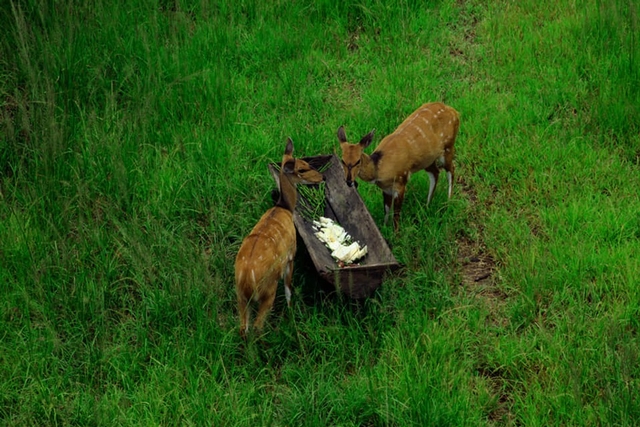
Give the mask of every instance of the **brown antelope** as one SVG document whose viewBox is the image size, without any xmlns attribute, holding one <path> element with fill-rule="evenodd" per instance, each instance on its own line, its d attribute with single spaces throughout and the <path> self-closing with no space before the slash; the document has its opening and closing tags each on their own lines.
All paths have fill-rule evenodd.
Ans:
<svg viewBox="0 0 640 427">
<path fill-rule="evenodd" d="M 406 185 L 411 174 L 423 169 L 429 174 L 430 182 L 427 204 L 431 201 L 437 183 L 440 166 L 447 171 L 448 185 L 448 197 L 451 198 L 454 173 L 454 143 L 459 127 L 459 115 L 456 110 L 442 103 L 425 103 L 407 118 L 402 123 L 393 133 L 385 137 L 371 155 L 364 154 L 364 149 L 369 146 L 373 138 L 374 130 L 363 137 L 358 144 L 348 144 L 343 126 L 339 128 L 337 133 L 342 152 L 342 161 L 347 184 L 353 187 L 357 176 L 365 181 L 374 183 L 383 190 L 386 223 L 392 205 L 394 209 L 394 230 L 398 229 L 399 216 L 403 201 Z"/>
<path fill-rule="evenodd" d="M 243 240 L 235 261 L 235 278 L 241 329 L 241 336 L 245 336 L 249 328 L 250 302 L 257 302 L 259 306 L 254 325 L 258 330 L 262 329 L 265 319 L 273 304 L 279 279 L 284 278 L 285 293 L 287 304 L 290 305 L 294 255 L 296 251 L 296 232 L 293 220 L 293 213 L 297 200 L 297 192 L 295 185 L 299 183 L 320 183 L 323 179 L 322 174 L 312 169 L 307 162 L 292 157 L 294 143 L 288 138 L 279 176 L 280 196 L 274 207 L 270 209 L 262 216 L 249 235 Z"/>
</svg>

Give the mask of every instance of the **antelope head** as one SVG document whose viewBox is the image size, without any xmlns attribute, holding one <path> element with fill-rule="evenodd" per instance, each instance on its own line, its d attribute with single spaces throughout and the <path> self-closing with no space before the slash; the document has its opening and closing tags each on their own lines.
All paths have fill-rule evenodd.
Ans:
<svg viewBox="0 0 640 427">
<path fill-rule="evenodd" d="M 356 177 L 358 177 L 363 162 L 367 162 L 369 160 L 364 151 L 371 143 L 375 133 L 375 129 L 363 136 L 359 143 L 355 143 L 353 144 L 348 142 L 343 126 L 340 126 L 337 133 L 338 138 L 342 152 L 342 158 L 341 160 L 345 175 L 346 182 L 349 187 L 355 186 L 357 187 Z"/>
</svg>

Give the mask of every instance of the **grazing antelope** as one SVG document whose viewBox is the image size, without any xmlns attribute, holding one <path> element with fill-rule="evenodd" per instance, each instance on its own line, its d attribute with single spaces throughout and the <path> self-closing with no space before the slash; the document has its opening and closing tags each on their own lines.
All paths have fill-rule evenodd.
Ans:
<svg viewBox="0 0 640 427">
<path fill-rule="evenodd" d="M 394 230 L 398 229 L 399 216 L 403 201 L 406 185 L 411 174 L 423 169 L 429 174 L 430 182 L 427 204 L 431 201 L 437 183 L 440 166 L 447 171 L 448 185 L 448 197 L 451 198 L 454 173 L 454 143 L 459 127 L 459 115 L 456 110 L 442 103 L 425 103 L 407 118 L 402 123 L 393 133 L 385 137 L 371 155 L 364 154 L 364 149 L 369 146 L 373 138 L 374 130 L 363 137 L 358 144 L 348 144 L 343 126 L 339 128 L 337 133 L 342 152 L 342 162 L 347 184 L 353 187 L 357 176 L 365 181 L 374 183 L 383 190 L 386 224 L 392 204 L 394 209 Z"/>
<path fill-rule="evenodd" d="M 297 200 L 296 183 L 320 183 L 323 179 L 322 174 L 312 169 L 307 162 L 292 157 L 294 147 L 292 140 L 288 138 L 279 176 L 280 196 L 274 207 L 270 209 L 262 216 L 249 235 L 243 241 L 235 260 L 235 278 L 241 329 L 241 336 L 245 336 L 249 329 L 250 305 L 252 301 L 257 302 L 259 306 L 254 325 L 258 330 L 262 329 L 265 319 L 273 304 L 276 293 L 278 280 L 284 277 L 285 294 L 288 306 L 290 304 L 293 261 L 296 250 L 296 232 L 293 220 L 293 213 Z"/>
</svg>

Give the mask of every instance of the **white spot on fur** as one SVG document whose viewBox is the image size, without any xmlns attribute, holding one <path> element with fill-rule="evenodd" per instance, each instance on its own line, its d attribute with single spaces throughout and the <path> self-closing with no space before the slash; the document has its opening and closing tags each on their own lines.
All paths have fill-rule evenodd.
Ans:
<svg viewBox="0 0 640 427">
<path fill-rule="evenodd" d="M 253 270 L 251 270 L 251 274 L 252 280 L 254 284 L 254 286 L 257 282 L 256 283 L 255 271 Z"/>
</svg>

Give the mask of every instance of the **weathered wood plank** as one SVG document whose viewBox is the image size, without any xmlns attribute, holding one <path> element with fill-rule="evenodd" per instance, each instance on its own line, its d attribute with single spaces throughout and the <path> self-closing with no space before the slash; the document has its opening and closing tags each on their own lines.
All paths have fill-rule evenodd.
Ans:
<svg viewBox="0 0 640 427">
<path fill-rule="evenodd" d="M 368 246 L 368 254 L 358 265 L 340 268 L 331 256 L 329 250 L 315 236 L 312 224 L 294 211 L 294 221 L 297 230 L 303 240 L 318 273 L 338 290 L 353 298 L 359 299 L 370 296 L 381 284 L 385 273 L 395 270 L 400 267 L 355 188 L 346 185 L 340 162 L 335 155 L 303 158 L 318 170 L 327 162 L 331 162 L 329 168 L 324 171 L 325 179 L 325 216 L 338 222 L 357 241 Z M 279 179 L 277 170 L 270 164 L 268 168 L 277 184 Z"/>
</svg>

